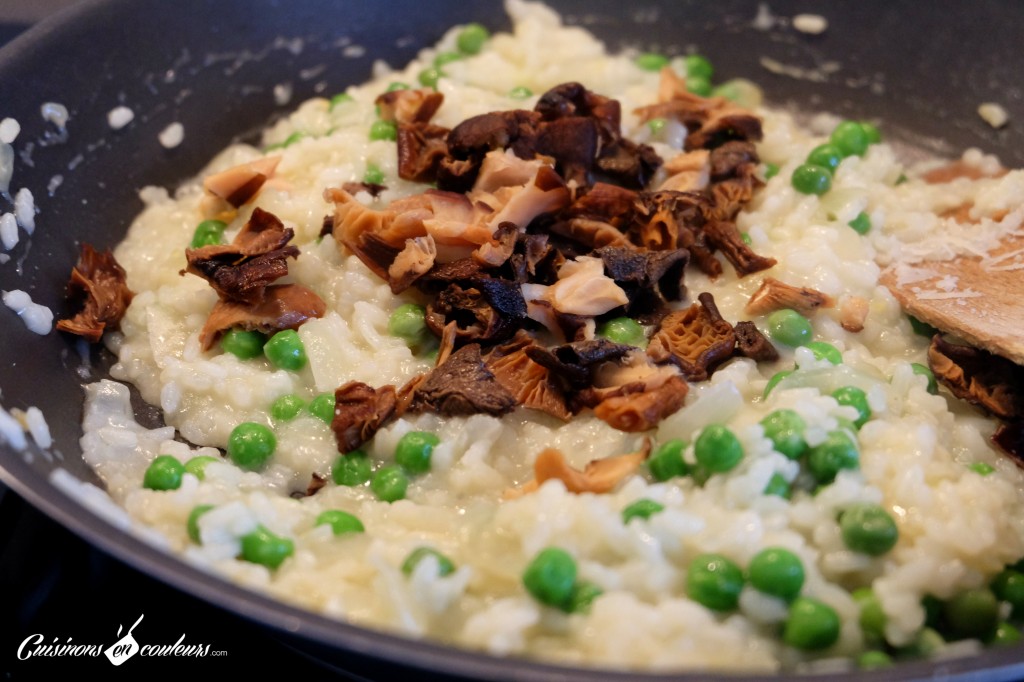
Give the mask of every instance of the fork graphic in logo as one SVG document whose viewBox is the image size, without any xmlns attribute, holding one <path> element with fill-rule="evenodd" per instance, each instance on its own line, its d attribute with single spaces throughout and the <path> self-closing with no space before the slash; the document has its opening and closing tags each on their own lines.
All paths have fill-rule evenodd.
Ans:
<svg viewBox="0 0 1024 682">
<path fill-rule="evenodd" d="M 140 647 L 132 635 L 132 631 L 140 623 L 144 616 L 143 613 L 123 637 L 103 652 L 113 665 L 118 666 L 139 652 Z M 119 626 L 118 633 L 120 637 L 123 626 Z"/>
</svg>

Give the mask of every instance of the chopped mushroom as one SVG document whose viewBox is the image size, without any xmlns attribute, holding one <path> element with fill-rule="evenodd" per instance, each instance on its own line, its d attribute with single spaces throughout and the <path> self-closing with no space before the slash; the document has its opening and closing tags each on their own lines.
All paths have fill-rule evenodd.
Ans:
<svg viewBox="0 0 1024 682">
<path fill-rule="evenodd" d="M 742 236 L 735 224 L 729 221 L 721 220 L 714 222 L 709 222 L 705 227 L 706 241 L 714 247 L 720 249 L 740 277 L 771 268 L 777 263 L 775 258 L 761 256 L 756 253 L 743 241 Z"/>
<path fill-rule="evenodd" d="M 456 323 L 455 335 L 461 341 L 500 341 L 513 335 L 526 316 L 527 307 L 517 286 L 511 281 L 485 276 L 480 276 L 465 284 L 453 283 L 439 293 L 437 297 L 427 305 L 426 324 L 438 337 L 449 323 Z"/>
<path fill-rule="evenodd" d="M 326 304 L 319 296 L 304 286 L 293 284 L 267 286 L 261 299 L 256 304 L 220 299 L 213 307 L 200 333 L 199 339 L 203 350 L 209 350 L 222 333 L 236 327 L 270 333 L 286 329 L 296 329 L 309 319 L 322 317 L 326 311 Z"/>
<path fill-rule="evenodd" d="M 57 329 L 81 336 L 93 343 L 98 342 L 106 329 L 117 327 L 134 295 L 126 285 L 126 274 L 110 251 L 98 252 L 88 243 L 83 243 L 78 261 L 72 271 L 67 287 L 68 298 L 80 305 L 79 311 L 72 318 L 59 320 L 56 325 Z"/>
<path fill-rule="evenodd" d="M 436 182 L 439 165 L 447 153 L 446 139 L 449 132 L 447 128 L 425 123 L 399 124 L 396 139 L 398 155 L 398 174 L 400 178 L 416 182 Z"/>
<path fill-rule="evenodd" d="M 571 389 L 578 390 L 592 384 L 592 375 L 596 368 L 603 363 L 619 359 L 635 349 L 630 346 L 614 343 L 606 339 L 600 338 L 586 341 L 568 343 L 548 349 L 537 346 L 526 347 L 526 353 L 531 359 L 549 369 Z"/>
<path fill-rule="evenodd" d="M 236 209 L 254 198 L 274 172 L 282 157 L 278 155 L 262 158 L 239 165 L 206 177 L 203 183 L 204 188 L 213 201 L 207 202 L 204 208 L 204 215 L 215 215 L 223 207 L 218 205 L 221 201 Z"/>
<path fill-rule="evenodd" d="M 657 189 L 685 192 L 684 191 L 698 192 L 707 188 L 711 179 L 710 151 L 701 149 L 681 153 L 667 161 L 664 168 L 668 176 Z"/>
<path fill-rule="evenodd" d="M 702 293 L 698 298 L 700 302 L 683 311 L 673 312 L 664 318 L 658 330 L 652 337 L 646 353 L 657 363 L 672 362 L 680 368 L 685 378 L 690 381 L 702 381 L 708 378 L 714 366 L 727 359 L 733 354 L 736 340 L 732 326 L 722 318 L 710 293 Z"/>
<path fill-rule="evenodd" d="M 979 406 L 996 416 L 1005 419 L 1024 418 L 1024 368 L 1001 357 L 980 349 L 949 343 L 938 334 L 933 337 L 928 353 L 928 362 L 937 379 L 950 389 L 955 396 Z"/>
<path fill-rule="evenodd" d="M 493 373 L 497 381 L 513 395 L 518 403 L 528 408 L 542 411 L 564 421 L 568 421 L 572 414 L 566 404 L 566 399 L 562 391 L 550 374 L 550 370 L 531 359 L 526 352 L 527 347 L 540 347 L 525 331 L 520 330 L 516 337 L 507 343 L 492 349 L 485 359 L 487 368 Z"/>
<path fill-rule="evenodd" d="M 688 384 L 680 376 L 671 376 L 667 381 L 654 388 L 649 388 L 643 383 L 629 384 L 621 388 L 616 395 L 611 395 L 602 400 L 594 409 L 594 414 L 614 428 L 628 432 L 640 432 L 654 428 L 661 420 L 682 408 L 688 391 Z"/>
<path fill-rule="evenodd" d="M 411 238 L 406 241 L 405 248 L 397 254 L 389 266 L 387 273 L 392 292 L 397 294 L 405 290 L 417 279 L 428 272 L 433 267 L 437 254 L 437 248 L 433 238 L 429 235 L 421 237 Z"/>
<path fill-rule="evenodd" d="M 567 261 L 558 271 L 558 281 L 549 286 L 538 284 L 521 284 L 523 296 L 527 303 L 527 315 L 555 331 L 558 331 L 546 311 L 551 309 L 560 313 L 591 317 L 603 314 L 629 302 L 625 292 L 610 278 L 604 274 L 604 265 L 601 259 L 588 256 L 581 256 L 572 261 Z M 550 303 L 550 309 L 538 306 L 538 302 Z"/>
<path fill-rule="evenodd" d="M 654 251 L 631 249 L 609 246 L 597 250 L 593 253 L 602 259 L 606 273 L 618 286 L 624 290 L 629 301 L 627 313 L 634 316 L 653 312 L 659 309 L 667 302 L 681 299 L 685 291 L 682 278 L 690 254 L 684 249 Z"/>
<path fill-rule="evenodd" d="M 479 344 L 469 344 L 452 353 L 446 361 L 431 371 L 425 380 L 417 386 L 410 407 L 412 411 L 431 411 L 447 416 L 483 413 L 499 416 L 511 411 L 516 406 L 516 399 L 496 378 L 483 362 Z"/>
<path fill-rule="evenodd" d="M 833 299 L 827 295 L 814 289 L 789 285 L 771 277 L 766 277 L 759 288 L 752 294 L 744 310 L 751 315 L 763 315 L 777 310 L 789 308 L 795 310 L 803 315 L 809 315 L 821 307 L 832 307 L 834 303 Z"/>
<path fill-rule="evenodd" d="M 777 360 L 779 356 L 778 351 L 757 327 L 750 321 L 740 321 L 734 327 L 736 339 L 736 351 L 739 355 L 750 358 L 758 362 L 769 362 Z"/>
<path fill-rule="evenodd" d="M 514 499 L 535 491 L 547 480 L 556 479 L 562 481 L 568 491 L 574 493 L 608 493 L 629 476 L 637 472 L 650 453 L 651 447 L 650 439 L 645 438 L 640 450 L 631 453 L 603 458 L 589 462 L 582 471 L 573 468 L 566 460 L 562 452 L 554 448 L 547 448 L 539 453 L 534 464 L 534 479 L 518 488 L 506 491 L 505 499 Z"/>
<path fill-rule="evenodd" d="M 262 300 L 267 285 L 288 273 L 286 258 L 297 257 L 299 252 L 297 248 L 288 244 L 295 232 L 290 228 L 286 228 L 276 216 L 256 207 L 250 219 L 235 238 L 232 244 L 204 246 L 196 249 L 186 249 L 187 269 L 183 271 L 200 276 L 207 280 L 223 299 L 255 304 Z"/>
<path fill-rule="evenodd" d="M 423 88 L 421 89 L 410 89 L 392 90 L 384 93 L 376 98 L 375 103 L 379 108 L 379 115 L 382 120 L 396 122 L 402 124 L 427 124 L 443 103 L 444 98 L 443 94 L 432 89 Z"/>
<path fill-rule="evenodd" d="M 352 452 L 371 439 L 379 429 L 391 421 L 395 415 L 397 400 L 395 386 L 389 385 L 376 389 L 362 382 L 353 381 L 340 386 L 335 392 L 335 411 L 331 426 L 336 438 L 339 453 L 346 454 Z"/>
</svg>

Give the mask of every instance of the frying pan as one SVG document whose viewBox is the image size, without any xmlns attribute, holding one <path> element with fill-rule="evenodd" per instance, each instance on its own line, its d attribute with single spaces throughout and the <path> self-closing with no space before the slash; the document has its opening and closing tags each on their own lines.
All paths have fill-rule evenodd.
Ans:
<svg viewBox="0 0 1024 682">
<path fill-rule="evenodd" d="M 509 26 L 499 3 L 456 0 L 371 2 L 255 0 L 89 0 L 37 26 L 0 51 L 0 113 L 22 123 L 12 188 L 30 187 L 40 208 L 35 236 L 15 248 L 13 260 L 0 267 L 0 290 L 23 289 L 64 317 L 64 284 L 83 240 L 102 248 L 114 246 L 141 207 L 137 190 L 147 184 L 172 188 L 197 172 L 213 154 L 234 140 L 253 139 L 259 129 L 310 96 L 332 94 L 369 77 L 374 58 L 400 66 L 454 24 L 476 20 L 496 30 Z M 830 24 L 821 35 L 805 35 L 782 23 L 767 31 L 751 27 L 758 8 L 755 2 L 560 0 L 553 3 L 571 23 L 582 24 L 613 48 L 638 47 L 676 54 L 700 49 L 716 65 L 718 78 L 745 76 L 759 82 L 771 102 L 881 121 L 886 136 L 943 155 L 972 145 L 999 154 L 1006 166 L 1024 166 L 1024 105 L 1019 74 L 1024 72 L 1024 52 L 1018 47 L 1024 4 L 991 0 L 923 5 L 912 0 L 866 1 L 840 4 L 773 0 L 768 7 L 775 17 L 821 12 Z M 55 439 L 51 454 L 0 449 L 0 477 L 14 491 L 83 538 L 150 575 L 244 617 L 280 630 L 303 650 L 358 671 L 361 661 L 386 661 L 393 673 L 429 678 L 552 680 L 639 679 L 638 674 L 568 669 L 514 659 L 499 659 L 365 630 L 301 611 L 226 583 L 155 550 L 84 509 L 48 482 L 51 471 L 60 467 L 81 480 L 100 483 L 80 458 L 81 358 L 75 342 L 59 334 L 34 336 L 7 310 L 2 310 L 0 384 L 4 408 L 42 406 Z M 963 659 L 905 664 L 872 674 L 879 680 L 983 675 L 990 680 L 1024 676 L 1024 648 L 1010 647 Z M 55 141 L 55 128 L 40 117 L 41 103 L 62 102 L 70 110 L 66 142 Z M 1010 125 L 996 131 L 977 116 L 975 107 L 985 101 L 999 101 L 1010 113 Z M 118 132 L 109 128 L 105 113 L 121 103 L 133 108 L 136 120 Z M 174 121 L 184 126 L 184 142 L 170 150 L 160 145 L 157 135 Z M 111 358 L 94 348 L 90 357 L 92 380 L 102 377 Z M 139 404 L 139 420 L 153 426 L 160 416 Z M 346 44 L 366 46 L 363 54 L 342 51 Z M 850 673 L 828 679 L 854 679 Z"/>
</svg>

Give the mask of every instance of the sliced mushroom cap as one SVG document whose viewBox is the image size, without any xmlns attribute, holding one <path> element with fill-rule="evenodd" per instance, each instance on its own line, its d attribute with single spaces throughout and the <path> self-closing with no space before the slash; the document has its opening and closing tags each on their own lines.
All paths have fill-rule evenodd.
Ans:
<svg viewBox="0 0 1024 682">
<path fill-rule="evenodd" d="M 714 366 L 732 356 L 735 346 L 735 334 L 730 324 L 722 318 L 710 294 L 704 293 L 699 296 L 700 303 L 694 304 L 686 310 L 671 313 L 663 319 L 660 328 L 652 337 L 647 350 L 648 355 L 657 363 L 671 362 L 678 366 L 688 381 L 702 381 L 708 378 Z"/>
<path fill-rule="evenodd" d="M 704 230 L 707 243 L 713 247 L 722 251 L 726 258 L 733 266 L 737 273 L 741 277 L 773 267 L 778 262 L 774 258 L 762 256 L 753 251 L 750 246 L 745 243 L 734 222 L 723 220 L 706 223 Z"/>
<path fill-rule="evenodd" d="M 745 307 L 745 311 L 752 315 L 762 315 L 778 310 L 789 308 L 797 311 L 804 315 L 810 315 L 820 308 L 833 307 L 834 301 L 830 296 L 811 288 L 793 286 L 771 277 L 766 277 L 759 288 L 753 293 Z"/>
<path fill-rule="evenodd" d="M 484 413 L 497 416 L 512 411 L 516 405 L 516 398 L 497 381 L 493 373 L 484 365 L 479 344 L 469 344 L 453 352 L 445 362 L 434 369 L 415 390 L 410 410 L 415 411 L 431 411 L 447 416 Z"/>
<path fill-rule="evenodd" d="M 248 202 L 254 197 L 273 174 L 282 157 L 278 155 L 258 159 L 251 162 L 245 163 L 206 177 L 203 182 L 204 189 L 210 194 L 223 200 L 233 207 L 237 208 Z"/>
<path fill-rule="evenodd" d="M 397 294 L 403 291 L 413 284 L 416 279 L 430 271 L 434 264 L 437 254 L 437 248 L 431 235 L 408 239 L 404 249 L 398 253 L 388 267 L 387 276 L 392 292 Z"/>
<path fill-rule="evenodd" d="M 79 310 L 71 319 L 58 320 L 56 329 L 81 336 L 93 343 L 98 342 L 105 330 L 118 325 L 133 297 L 133 293 L 127 287 L 125 270 L 118 264 L 111 251 L 98 252 L 89 244 L 83 242 L 78 262 L 73 269 L 67 287 L 68 298 L 78 306 Z"/>
<path fill-rule="evenodd" d="M 534 112 L 522 110 L 486 113 L 467 119 L 452 129 L 447 138 L 448 154 L 441 162 L 438 169 L 438 187 L 443 190 L 466 192 L 474 185 L 484 157 L 489 151 L 499 149 L 510 149 L 520 158 L 533 159 L 535 154 L 537 127 L 541 117 Z"/>
<path fill-rule="evenodd" d="M 1001 357 L 980 349 L 950 343 L 937 334 L 933 338 L 928 351 L 928 362 L 937 379 L 950 389 L 955 396 L 979 406 L 998 417 L 1005 419 L 1024 418 L 1024 368 Z"/>
<path fill-rule="evenodd" d="M 554 448 L 548 448 L 539 453 L 534 464 L 534 479 L 519 488 L 506 491 L 505 499 L 514 499 L 537 490 L 541 484 L 550 479 L 560 479 L 570 493 L 608 493 L 629 476 L 637 472 L 650 453 L 651 447 L 650 440 L 645 438 L 641 449 L 635 452 L 590 461 L 582 472 L 571 466 L 560 451 Z"/>
<path fill-rule="evenodd" d="M 331 426 L 336 438 L 339 453 L 346 454 L 352 452 L 374 437 L 377 431 L 391 421 L 395 416 L 397 400 L 395 386 L 388 385 L 375 389 L 365 383 L 353 381 L 340 386 L 335 392 L 335 411 Z"/>
<path fill-rule="evenodd" d="M 382 120 L 389 121 L 394 121 L 401 124 L 427 124 L 445 100 L 443 94 L 432 89 L 423 88 L 421 89 L 410 89 L 392 90 L 384 93 L 376 98 L 375 103 L 379 108 L 379 115 Z"/>
<path fill-rule="evenodd" d="M 614 428 L 625 432 L 641 432 L 654 428 L 664 418 L 676 412 L 683 407 L 688 390 L 688 385 L 680 376 L 675 375 L 656 387 L 650 387 L 643 383 L 628 384 L 615 394 L 607 397 L 594 407 L 594 414 Z"/>
<path fill-rule="evenodd" d="M 494 375 L 497 381 L 511 393 L 519 404 L 528 408 L 542 411 L 564 421 L 568 421 L 572 414 L 567 406 L 565 396 L 558 384 L 551 377 L 550 370 L 531 359 L 526 352 L 527 347 L 540 347 L 525 331 L 520 330 L 516 337 L 505 344 L 496 347 L 489 352 L 485 359 L 486 366 Z"/>
<path fill-rule="evenodd" d="M 220 299 L 214 306 L 200 334 L 200 342 L 204 350 L 209 350 L 222 333 L 236 327 L 270 333 L 286 329 L 296 329 L 309 319 L 322 317 L 326 311 L 326 304 L 317 294 L 303 286 L 295 284 L 267 285 L 259 302 L 251 303 Z"/>
<path fill-rule="evenodd" d="M 446 138 L 449 132 L 447 128 L 426 123 L 398 124 L 396 141 L 398 156 L 398 174 L 400 178 L 416 182 L 436 182 L 438 169 L 447 152 Z"/>
<path fill-rule="evenodd" d="M 426 324 L 438 337 L 447 325 L 454 322 L 456 326 L 456 336 L 460 342 L 473 341 L 498 341 L 511 337 L 521 325 L 527 313 L 527 307 L 518 286 L 510 281 L 481 275 L 468 282 L 450 284 L 427 305 Z"/>
<path fill-rule="evenodd" d="M 606 362 L 618 360 L 634 350 L 631 346 L 614 343 L 606 339 L 599 338 L 580 342 L 573 342 L 548 349 L 538 346 L 530 346 L 525 349 L 526 354 L 533 360 L 550 370 L 570 387 L 575 390 L 587 387 L 593 384 L 592 376 L 597 367 Z"/>
<path fill-rule="evenodd" d="M 668 301 L 679 300 L 684 295 L 683 274 L 690 255 L 685 249 L 655 251 L 610 247 L 603 247 L 593 253 L 603 261 L 605 272 L 625 291 L 629 301 L 627 312 L 631 315 L 642 315 L 655 311 Z"/>
</svg>

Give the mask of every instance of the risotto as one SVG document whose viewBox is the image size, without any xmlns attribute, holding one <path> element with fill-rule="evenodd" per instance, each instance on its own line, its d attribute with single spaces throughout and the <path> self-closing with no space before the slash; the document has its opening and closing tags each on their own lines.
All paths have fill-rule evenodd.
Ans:
<svg viewBox="0 0 1024 682">
<path fill-rule="evenodd" d="M 296 605 L 360 625 L 477 650 L 575 665 L 638 669 L 735 668 L 764 671 L 884 664 L 893 658 L 966 654 L 1017 635 L 1011 622 L 1023 576 L 1008 568 L 1024 556 L 1024 482 L 1021 471 L 989 444 L 996 422 L 937 387 L 926 362 L 929 338 L 918 335 L 879 275 L 887 264 L 908 255 L 928 256 L 936 230 L 964 230 L 950 210 L 971 205 L 971 230 L 991 236 L 1020 228 L 1024 173 L 998 173 L 998 161 L 973 150 L 963 156 L 964 177 L 937 183 L 904 166 L 873 125 L 823 115 L 801 120 L 761 105 L 758 89 L 744 80 L 721 84 L 710 100 L 711 66 L 698 56 L 610 55 L 594 37 L 538 4 L 508 0 L 513 32 L 490 36 L 481 26 L 456 27 L 400 71 L 378 65 L 374 79 L 332 99 L 313 98 L 265 132 L 262 148 L 236 144 L 217 155 L 198 179 L 174 191 L 146 188 L 145 207 L 114 254 L 134 295 L 118 330 L 103 337 L 117 358 L 112 377 L 86 387 L 83 452 L 114 498 L 157 541 L 196 566 Z M 486 322 L 457 315 L 451 287 L 437 272 L 468 255 L 542 267 L 520 244 L 543 230 L 555 208 L 486 207 L 501 214 L 474 243 L 464 222 L 409 216 L 459 182 L 492 198 L 508 185 L 556 198 L 557 210 L 603 189 L 617 197 L 712 196 L 743 167 L 741 207 L 672 244 L 686 277 L 661 269 L 656 303 L 643 310 L 607 255 L 651 240 L 580 212 L 551 234 L 561 259 L 546 280 L 517 281 L 533 361 L 561 391 L 556 407 L 537 410 L 513 391 L 514 402 L 449 395 L 456 378 L 432 373 L 440 399 L 412 380 L 463 357 L 473 338 L 443 338 Z M 274 275 L 257 274 L 256 297 L 300 292 L 302 318 L 263 336 L 257 323 L 212 324 L 212 311 L 245 307 L 225 293 L 224 269 L 274 253 Z M 612 180 L 584 192 L 590 177 L 563 154 L 582 143 L 552 141 L 555 105 L 580 109 L 603 151 L 595 167 Z M 475 181 L 461 174 L 474 153 L 451 159 L 459 125 L 475 116 L 518 110 L 516 128 L 489 129 L 490 149 Z M 640 392 L 564 381 L 589 367 L 550 348 L 602 348 L 609 365 L 646 371 Z M 451 129 L 441 171 L 410 171 L 401 145 L 425 147 Z M 161 408 L 168 426 L 150 431 L 135 423 L 124 381 Z M 514 336 L 499 308 L 481 342 L 485 361 Z M 338 426 L 352 391 L 371 396 L 369 416 Z M 678 321 L 700 351 L 695 360 L 674 347 L 668 320 Z M 678 115 L 677 102 L 725 107 L 696 123 Z M 554 152 L 512 154 L 526 128 Z M 468 389 L 494 381 L 477 350 Z M 384 237 L 411 222 L 420 226 L 389 245 Z M 281 238 L 260 253 L 246 251 L 254 239 Z M 420 105 L 435 91 L 443 97 L 433 112 Z M 381 268 L 372 247 L 383 243 L 388 257 Z M 375 226 L 350 231 L 354 214 Z M 622 464 L 608 479 L 598 461 Z M 716 134 L 700 121 L 729 120 Z M 401 388 L 381 407 L 383 386 Z M 710 210 L 735 197 L 723 188 Z M 615 100 L 622 120 L 607 114 Z"/>
</svg>

